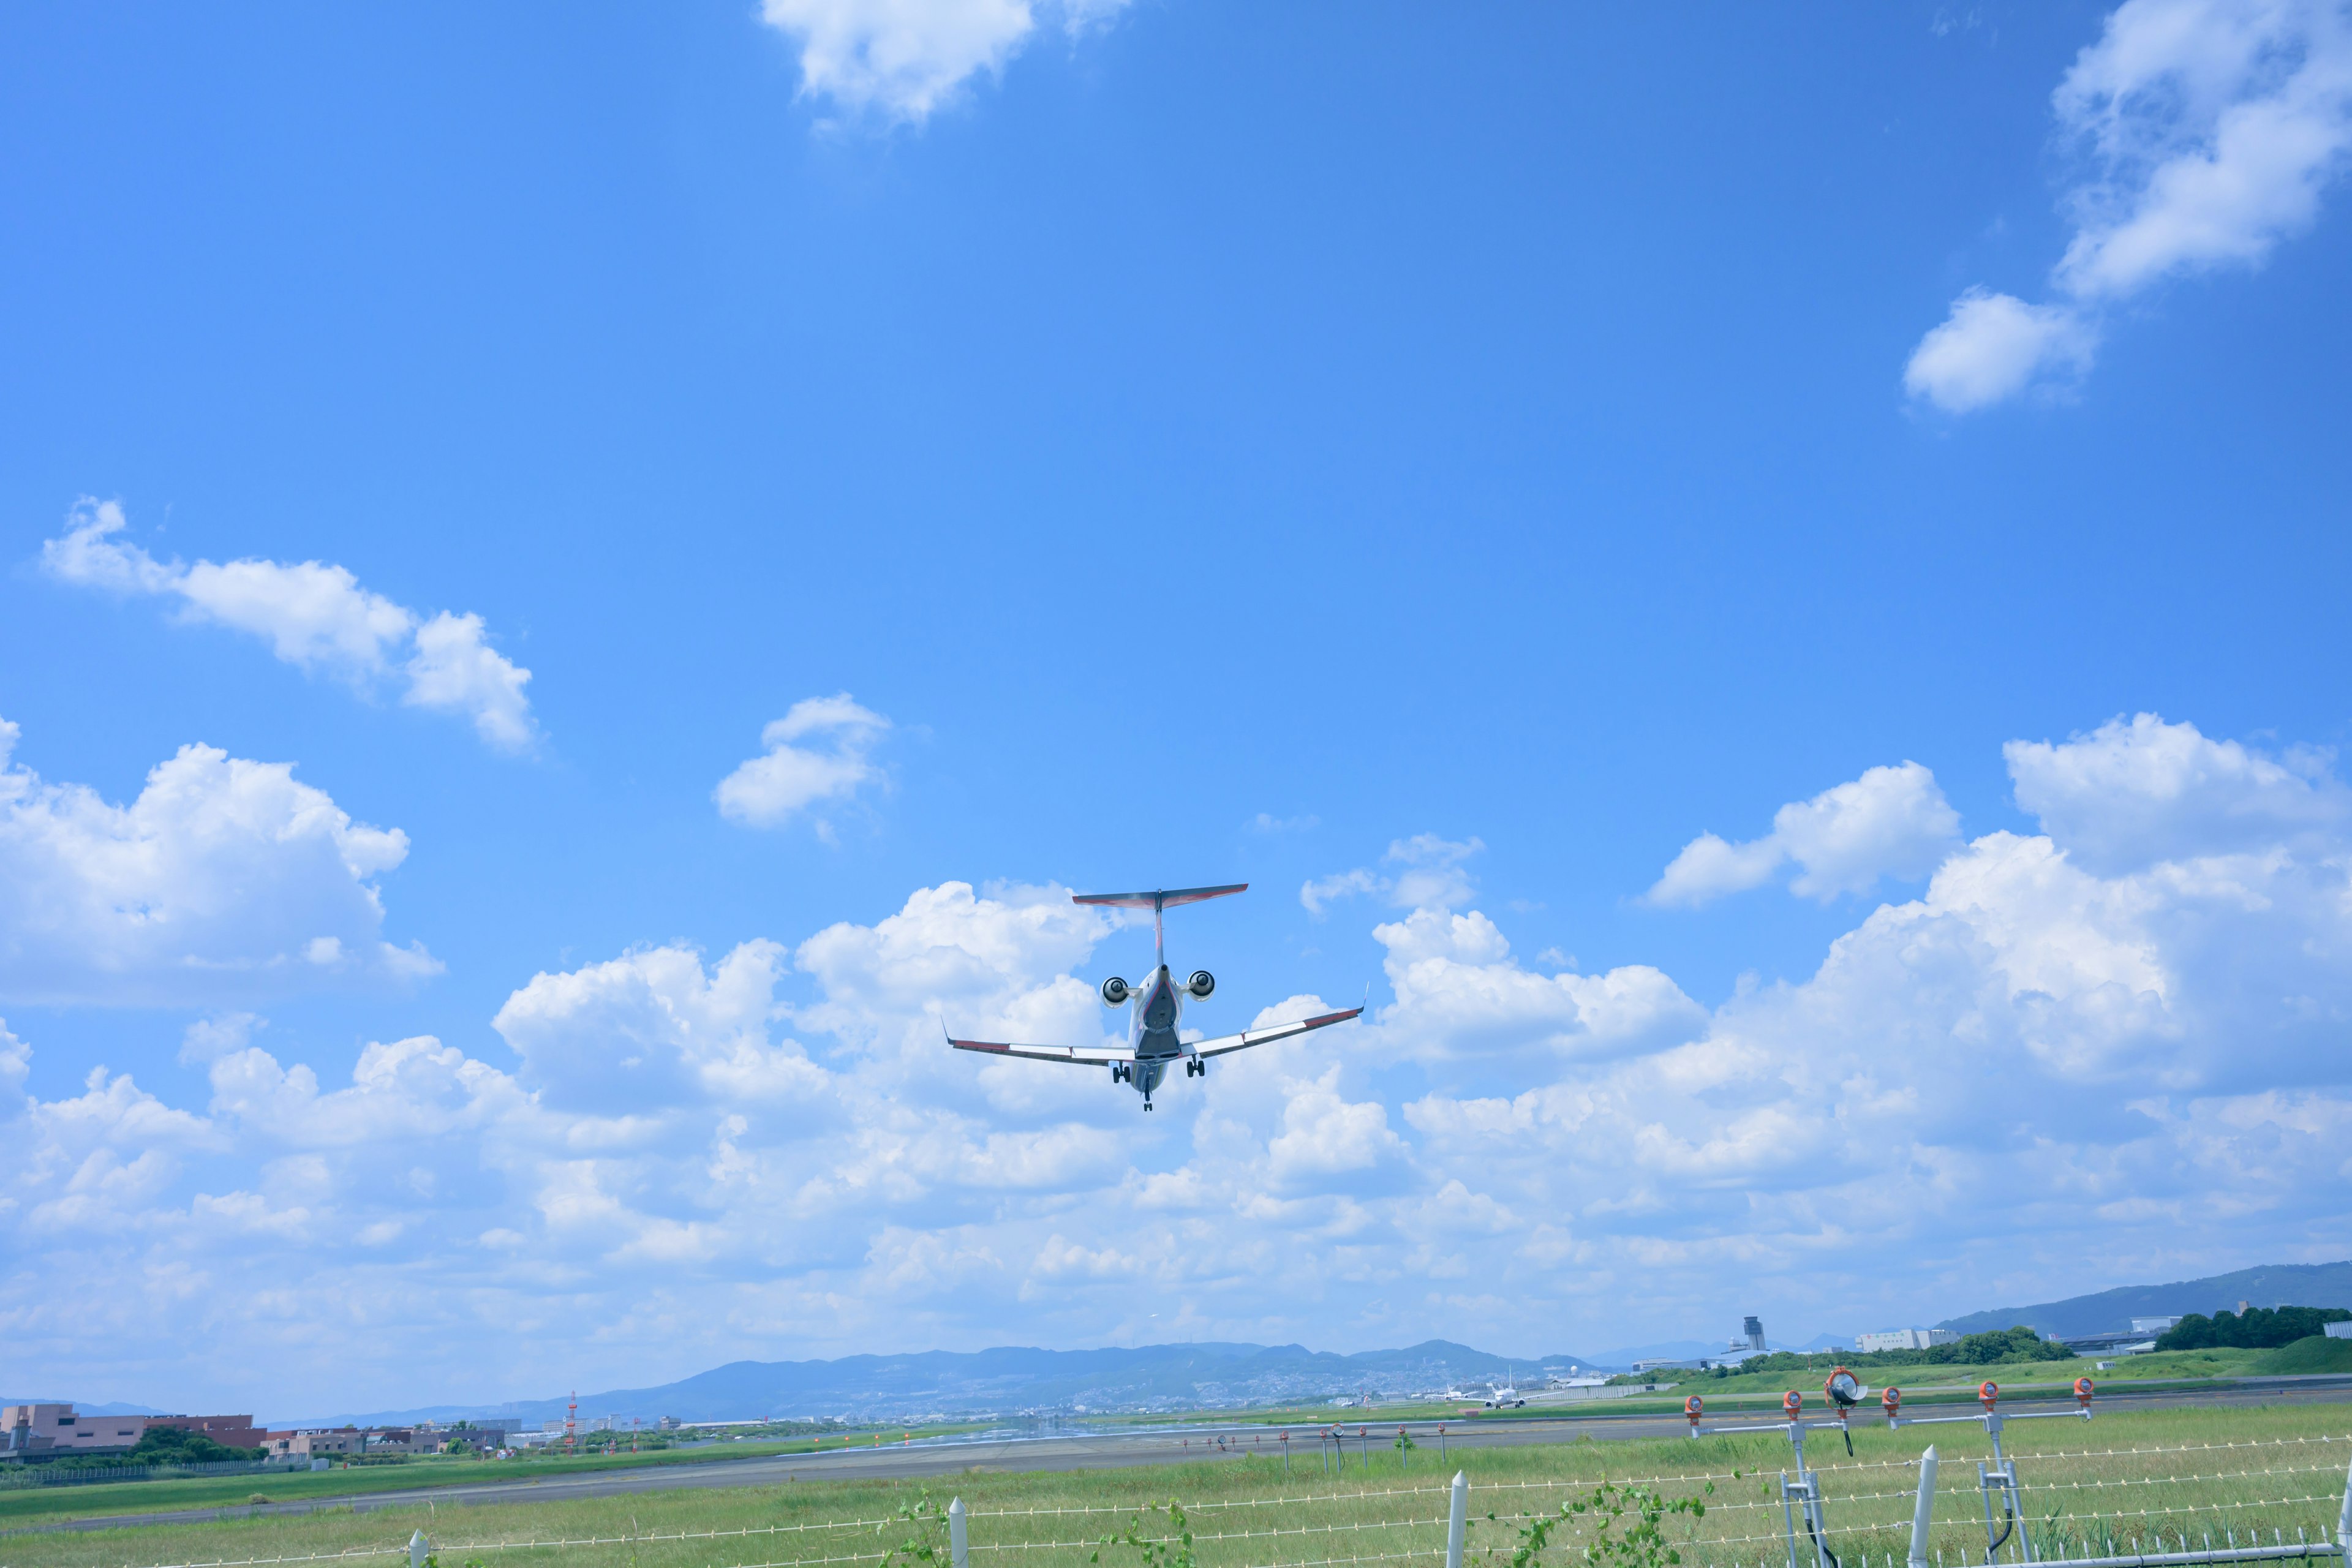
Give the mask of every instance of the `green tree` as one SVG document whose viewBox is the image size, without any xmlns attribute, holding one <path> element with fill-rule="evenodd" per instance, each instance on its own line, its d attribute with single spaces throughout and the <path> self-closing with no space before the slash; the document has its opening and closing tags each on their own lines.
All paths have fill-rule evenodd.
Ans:
<svg viewBox="0 0 2352 1568">
<path fill-rule="evenodd" d="M 2156 1341 L 2158 1351 L 2219 1348 L 2275 1349 L 2322 1333 L 2326 1323 L 2352 1321 L 2352 1310 L 2337 1308 L 2282 1307 L 2275 1310 L 2252 1308 L 2242 1315 L 2224 1311 L 2209 1318 L 2202 1314 L 2189 1314 Z"/>
<path fill-rule="evenodd" d="M 222 1444 L 205 1435 L 177 1427 L 152 1426 L 144 1430 L 127 1458 L 127 1462 L 154 1464 L 189 1464 L 254 1460 L 262 1457 L 262 1450 L 234 1447 Z"/>
</svg>

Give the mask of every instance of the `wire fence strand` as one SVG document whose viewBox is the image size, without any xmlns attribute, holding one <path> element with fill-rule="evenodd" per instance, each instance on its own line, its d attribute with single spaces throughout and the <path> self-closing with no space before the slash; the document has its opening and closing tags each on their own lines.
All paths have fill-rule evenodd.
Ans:
<svg viewBox="0 0 2352 1568">
<path fill-rule="evenodd" d="M 2325 1545 L 2332 1540 L 2352 1433 L 2231 1441 L 2046 1448 L 2011 1445 L 2020 1489 L 2004 1495 L 1948 1457 L 1934 1492 L 1933 1539 L 1941 1552 L 1973 1539 L 1949 1568 L 2024 1551 L 2053 1563 L 2130 1539 L 2189 1540 L 2200 1518 L 2230 1542 L 2267 1531 L 2284 1555 L 2289 1534 Z M 1538 1517 L 1549 1519 L 1558 1561 L 1570 1562 L 1595 1540 L 1595 1516 L 1568 1510 L 1599 1487 L 1705 1500 L 1703 1515 L 1667 1515 L 1663 1529 L 1686 1568 L 1773 1568 L 1793 1549 L 1801 1564 L 1812 1561 L 1814 1533 L 1850 1568 L 1900 1564 L 1916 1497 L 1917 1458 L 1846 1460 L 1805 1467 L 1822 1491 L 1818 1531 L 1790 1525 L 1778 1483 L 1799 1468 L 1794 1452 L 1749 1466 L 1671 1469 L 1639 1476 L 1501 1479 L 1473 1484 L 1475 1532 L 1463 1568 L 1496 1568 Z M 1190 1531 L 1200 1568 L 1348 1568 L 1378 1563 L 1444 1563 L 1445 1484 L 1348 1485 L 1325 1475 L 1291 1492 L 1277 1479 L 1265 1495 L 1208 1499 L 1181 1506 L 1192 1521 L 1234 1527 Z M 902 1516 L 796 1519 L 729 1528 L 508 1537 L 432 1544 L 436 1568 L 468 1568 L 469 1558 L 538 1552 L 582 1568 L 921 1568 L 883 1539 L 859 1551 L 842 1536 L 911 1524 L 936 1532 L 942 1521 Z M 982 1555 L 992 1568 L 1115 1568 L 1107 1549 L 1124 1538 L 1093 1534 L 1084 1520 L 1134 1518 L 1144 1538 L 1174 1534 L 1170 1523 L 1146 1523 L 1152 1502 L 984 1508 L 968 1511 L 966 1567 Z M 405 1557 L 406 1541 L 304 1553 L 193 1559 L 147 1568 L 278 1568 Z M 2002 1512 L 1990 1529 L 1977 1511 L 1988 1496 Z M 805 1542 L 804 1555 L 775 1556 L 784 1542 Z M 943 1540 L 932 1568 L 950 1568 Z M 1296 1558 L 1323 1542 L 1324 1558 Z M 1987 1545 L 1996 1528 L 2008 1529 L 1998 1548 Z"/>
</svg>

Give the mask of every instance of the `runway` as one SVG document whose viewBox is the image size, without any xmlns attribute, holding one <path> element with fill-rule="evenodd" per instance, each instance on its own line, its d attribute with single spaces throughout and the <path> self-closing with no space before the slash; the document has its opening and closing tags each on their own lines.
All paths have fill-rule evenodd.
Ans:
<svg viewBox="0 0 2352 1568">
<path fill-rule="evenodd" d="M 592 1474 L 425 1488 L 246 1505 L 105 1516 L 33 1526 L 0 1533 L 99 1530 L 347 1509 L 361 1512 L 417 1506 L 478 1505 L 623 1496 L 685 1489 L 786 1486 L 806 1481 L 932 1478 L 974 1470 L 1036 1472 L 1216 1461 L 1254 1454 L 1280 1460 L 1279 1431 L 1289 1431 L 1293 1475 L 1320 1474 L 1316 1425 L 1273 1429 L 1255 1423 L 1000 1439 L 840 1448 L 829 1452 L 713 1460 Z M 1563 1417 L 1496 1417 L 1403 1422 L 1433 1483 L 1442 1478 L 1444 1459 L 1455 1448 L 1682 1436 L 1687 1425 L 1679 1415 L 1580 1415 Z M 2352 1375 L 2240 1380 L 2210 1389 L 2100 1393 L 2097 1408 L 2155 1409 L 2195 1405 L 2225 1407 L 2275 1404 L 2352 1403 Z M 1346 1464 L 1352 1472 L 1365 1447 L 1383 1468 L 1394 1462 L 1393 1437 L 1400 1423 L 1365 1420 L 1330 1424 L 1346 1434 Z M 1771 1426 L 1767 1411 L 1724 1414 L 1707 1425 Z M 2070 1407 L 2064 1400 L 2020 1399 L 2003 1405 L 2015 1414 Z M 1919 1406 L 1916 1414 L 1958 1414 L 1960 1405 Z M 1874 1406 L 1854 1424 L 1864 1428 L 1879 1425 Z"/>
</svg>

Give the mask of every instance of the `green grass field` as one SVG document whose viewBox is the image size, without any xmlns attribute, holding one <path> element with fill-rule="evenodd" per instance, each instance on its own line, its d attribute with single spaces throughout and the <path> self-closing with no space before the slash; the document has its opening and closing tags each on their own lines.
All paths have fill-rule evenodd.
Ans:
<svg viewBox="0 0 2352 1568">
<path fill-rule="evenodd" d="M 1255 1456 L 1178 1467 L 1048 1474 L 968 1471 L 947 1482 L 800 1481 L 779 1487 L 676 1490 L 621 1498 L 257 1517 L 199 1524 L 0 1537 L 0 1563 L 11 1568 L 145 1568 L 149 1565 L 278 1561 L 340 1552 L 376 1552 L 386 1564 L 416 1529 L 434 1541 L 439 1568 L 781 1568 L 787 1564 L 874 1568 L 914 1527 L 887 1521 L 919 1499 L 961 1496 L 969 1510 L 972 1568 L 1086 1568 L 1099 1549 L 1101 1568 L 1147 1568 L 1133 1546 L 1097 1547 L 1102 1537 L 1128 1529 L 1139 1507 L 1178 1499 L 1186 1510 L 1201 1568 L 1431 1560 L 1443 1549 L 1445 1479 L 1457 1468 L 1470 1477 L 1474 1559 L 1506 1563 L 1527 1520 L 1606 1479 L 1649 1482 L 1666 1497 L 1698 1496 L 1709 1505 L 1705 1518 L 1670 1517 L 1666 1526 L 1686 1565 L 1717 1568 L 1783 1559 L 1777 1485 L 1790 1448 L 1776 1434 L 1633 1442 L 1578 1440 L 1532 1447 L 1403 1455 L 1376 1447 L 1368 1472 L 1351 1457 L 1344 1477 L 1324 1476 L 1310 1455 L 1297 1455 L 1286 1480 L 1276 1461 Z M 2184 1532 L 2191 1542 L 2332 1531 L 2352 1453 L 2352 1406 L 2302 1405 L 2221 1410 L 2116 1411 L 2093 1421 L 2012 1422 L 2004 1441 L 2019 1462 L 2038 1556 Z M 1808 1452 L 1823 1482 L 1832 1544 L 1848 1568 L 1902 1558 L 1920 1451 L 1932 1440 L 1942 1453 L 1936 1544 L 1956 1566 L 1985 1549 L 1974 1461 L 1990 1454 L 1979 1426 L 1857 1429 L 1851 1460 L 1834 1433 L 1814 1433 Z M 1549 1560 L 1563 1568 L 1575 1559 L 1573 1531 L 1555 1538 Z M 1165 1534 L 1166 1514 L 1146 1516 L 1144 1534 Z"/>
<path fill-rule="evenodd" d="M 848 1442 L 866 1447 L 877 1434 L 858 1433 L 851 1439 L 840 1435 L 766 1441 L 753 1439 L 647 1453 L 522 1458 L 506 1461 L 431 1457 L 399 1465 L 254 1476 L 201 1477 L 42 1487 L 0 1491 L 0 1531 L 52 1519 L 87 1518 L 112 1512 L 150 1512 L 245 1503 L 257 1490 L 276 1501 L 352 1496 L 427 1488 L 467 1487 L 494 1482 L 738 1459 L 769 1455 L 838 1451 Z M 927 1436 L 968 1430 L 966 1426 L 908 1428 L 909 1436 Z M 895 1428 L 886 1442 L 901 1435 Z"/>
</svg>

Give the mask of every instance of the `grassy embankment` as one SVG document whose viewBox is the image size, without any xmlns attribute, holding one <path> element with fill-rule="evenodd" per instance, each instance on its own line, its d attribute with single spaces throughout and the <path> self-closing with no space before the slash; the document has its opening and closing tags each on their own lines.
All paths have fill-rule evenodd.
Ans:
<svg viewBox="0 0 2352 1568">
<path fill-rule="evenodd" d="M 969 1431 L 969 1426 L 952 1426 L 774 1440 L 730 1440 L 662 1451 L 492 1460 L 457 1457 L 423 1457 L 404 1464 L 261 1475 L 211 1476 L 50 1486 L 0 1491 L 0 1531 L 63 1519 L 243 1505 L 257 1495 L 275 1502 L 368 1495 L 421 1489 L 455 1489 L 548 1478 L 803 1453 L 898 1443 L 902 1435 L 923 1437 Z"/>
<path fill-rule="evenodd" d="M 2250 1376 L 2352 1373 L 2352 1342 L 2314 1337 L 2279 1350 L 2218 1349 L 2160 1352 L 2110 1359 L 2103 1371 L 2097 1358 L 2013 1363 L 1888 1365 L 1856 1369 L 1874 1394 L 1890 1381 L 1904 1389 L 1906 1410 L 1918 1404 L 1972 1403 L 1976 1385 L 1988 1378 L 1999 1384 L 2008 1398 L 2063 1397 L 2077 1376 L 2089 1375 L 2100 1389 L 2116 1392 Z M 1685 1394 L 1700 1394 L 1711 1412 L 1776 1407 L 1783 1392 L 1794 1387 L 1807 1395 L 1809 1410 L 1821 1406 L 1823 1372 L 1785 1372 L 1717 1376 L 1687 1374 L 1667 1393 L 1545 1408 L 1625 1413 L 1678 1408 Z"/>
<path fill-rule="evenodd" d="M 1202 1568 L 1304 1563 L 1441 1549 L 1446 1475 L 1460 1468 L 1472 1480 L 1473 1557 L 1506 1563 L 1523 1521 L 1606 1479 L 1654 1480 L 1666 1496 L 1704 1496 L 1706 1518 L 1670 1517 L 1667 1531 L 1692 1568 L 1725 1568 L 1779 1557 L 1777 1480 L 1790 1456 L 1785 1441 L 1769 1435 L 1611 1443 L 1571 1439 L 1558 1444 L 1454 1451 L 1444 1467 L 1431 1450 L 1376 1449 L 1370 1470 L 1327 1478 L 1308 1456 L 1295 1457 L 1291 1476 L 1261 1456 L 1167 1468 L 1029 1474 L 967 1472 L 929 1487 L 934 1503 L 960 1494 L 970 1510 L 974 1568 L 1085 1568 L 1101 1536 L 1125 1529 L 1139 1504 L 1182 1499 Z M 91 1568 L 267 1559 L 348 1551 L 395 1552 L 414 1529 L 429 1534 L 443 1568 L 653 1568 L 829 1563 L 836 1568 L 870 1568 L 908 1530 L 875 1526 L 925 1492 L 922 1483 L 842 1480 L 477 1507 L 419 1506 L 0 1539 L 0 1563 L 10 1568 Z M 2333 1526 L 2352 1448 L 2352 1407 L 2298 1405 L 2233 1409 L 2116 1411 L 2087 1426 L 2053 1420 L 2011 1425 L 2005 1446 L 2020 1459 L 2038 1556 L 2154 1533 L 2315 1532 Z M 1834 1548 L 1847 1560 L 1904 1551 L 1918 1454 L 1932 1439 L 1943 1456 L 1936 1545 L 1958 1562 L 1984 1551 L 1974 1462 L 1989 1453 L 1979 1428 L 1857 1429 L 1851 1461 L 1833 1434 L 1816 1434 L 1809 1452 L 1823 1479 Z M 1143 1568 L 1132 1547 L 1104 1550 L 1103 1568 Z M 1554 1538 L 1553 1561 L 1575 1561 L 1574 1534 Z M 1165 1515 L 1146 1521 L 1146 1533 L 1165 1531 Z"/>
</svg>

